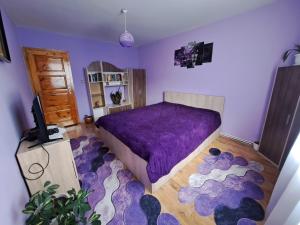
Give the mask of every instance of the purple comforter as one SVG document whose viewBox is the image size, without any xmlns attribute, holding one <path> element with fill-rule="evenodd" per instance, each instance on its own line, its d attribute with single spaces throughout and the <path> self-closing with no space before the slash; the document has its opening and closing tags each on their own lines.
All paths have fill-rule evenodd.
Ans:
<svg viewBox="0 0 300 225">
<path fill-rule="evenodd" d="M 137 109 L 105 116 L 102 117 L 96 121 L 96 127 L 100 126 L 111 133 L 126 145 L 136 154 L 148 162 L 147 171 L 150 180 L 153 184 L 161 177 L 169 173 L 172 168 L 179 162 L 186 157 L 212 133 L 221 125 L 220 113 L 214 111 L 190 107 L 178 104 L 164 102 Z"/>
</svg>

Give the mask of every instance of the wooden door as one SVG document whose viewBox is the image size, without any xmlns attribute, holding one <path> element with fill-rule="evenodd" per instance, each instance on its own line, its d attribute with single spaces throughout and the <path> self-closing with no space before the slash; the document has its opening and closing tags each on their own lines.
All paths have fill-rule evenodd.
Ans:
<svg viewBox="0 0 300 225">
<path fill-rule="evenodd" d="M 40 96 L 40 97 L 45 119 L 47 124 L 61 124 L 65 126 L 73 125 L 79 123 L 77 105 L 73 85 L 72 75 L 70 65 L 68 53 L 61 51 L 42 49 L 25 48 L 24 50 L 33 88 L 35 94 Z"/>
<path fill-rule="evenodd" d="M 133 105 L 134 103 L 133 107 L 136 108 L 142 107 L 146 105 L 146 77 L 145 70 L 143 69 L 133 69 L 133 99 L 134 97 Z"/>
<path fill-rule="evenodd" d="M 275 163 L 279 164 L 285 149 L 286 144 L 288 139 L 289 132 L 291 128 L 291 123 L 293 119 L 296 109 L 297 103 L 300 93 L 300 67 L 282 67 L 284 68 L 279 68 L 274 86 L 270 104 L 266 121 L 262 137 L 259 151 Z"/>
</svg>

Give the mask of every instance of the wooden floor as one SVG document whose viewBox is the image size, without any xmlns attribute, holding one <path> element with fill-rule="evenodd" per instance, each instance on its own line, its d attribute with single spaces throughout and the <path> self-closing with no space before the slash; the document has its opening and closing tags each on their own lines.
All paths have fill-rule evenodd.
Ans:
<svg viewBox="0 0 300 225">
<path fill-rule="evenodd" d="M 203 158 L 209 154 L 208 150 L 212 147 L 216 147 L 223 151 L 227 151 L 236 156 L 242 156 L 248 160 L 253 160 L 259 162 L 264 166 L 264 170 L 262 173 L 266 181 L 261 186 L 266 197 L 260 202 L 265 209 L 267 205 L 277 178 L 277 168 L 254 150 L 251 146 L 234 140 L 229 138 L 220 136 L 215 141 L 196 157 L 192 162 L 177 173 L 172 179 L 153 194 L 155 196 L 159 199 L 162 206 L 162 211 L 171 213 L 178 219 L 181 224 L 188 225 L 206 225 L 215 224 L 213 216 L 207 217 L 199 216 L 194 209 L 194 204 L 181 204 L 178 200 L 178 192 L 180 188 L 188 185 L 188 179 L 191 174 L 196 172 L 198 165 L 203 162 Z M 98 136 L 96 128 L 93 126 L 80 125 L 68 128 L 68 133 L 71 139 L 83 135 L 89 135 L 94 134 Z M 263 225 L 265 223 L 262 222 L 257 224 Z"/>
</svg>

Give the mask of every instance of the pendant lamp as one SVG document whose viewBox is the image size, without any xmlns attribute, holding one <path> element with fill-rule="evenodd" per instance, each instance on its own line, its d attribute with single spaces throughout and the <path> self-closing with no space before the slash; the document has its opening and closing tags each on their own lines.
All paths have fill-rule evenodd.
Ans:
<svg viewBox="0 0 300 225">
<path fill-rule="evenodd" d="M 120 45 L 123 47 L 128 47 L 128 48 L 133 46 L 134 42 L 134 38 L 131 33 L 127 31 L 127 26 L 126 15 L 128 11 L 127 9 L 122 9 L 121 12 L 124 16 L 124 22 L 125 28 L 124 32 L 120 35 L 119 40 Z"/>
</svg>

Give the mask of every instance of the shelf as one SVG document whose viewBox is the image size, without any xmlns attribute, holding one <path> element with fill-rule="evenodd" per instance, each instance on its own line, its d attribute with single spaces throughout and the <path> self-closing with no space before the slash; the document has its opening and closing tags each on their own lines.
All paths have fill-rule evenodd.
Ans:
<svg viewBox="0 0 300 225">
<path fill-rule="evenodd" d="M 94 111 L 96 109 L 100 109 L 104 108 L 104 105 L 101 106 L 97 107 L 95 107 L 93 106 Z"/>
<path fill-rule="evenodd" d="M 127 102 L 122 102 L 122 103 L 118 105 L 116 104 L 109 104 L 105 105 L 105 107 L 110 108 L 118 108 L 119 107 L 131 105 L 131 103 Z"/>
<path fill-rule="evenodd" d="M 112 85 L 105 85 L 105 87 L 110 87 L 123 86 L 127 86 L 129 84 L 114 84 Z"/>
<path fill-rule="evenodd" d="M 91 95 L 102 95 L 104 94 L 100 92 L 98 93 L 91 93 Z"/>
<path fill-rule="evenodd" d="M 102 72 L 102 74 L 110 75 L 111 74 L 122 74 L 122 75 L 127 73 L 129 72 Z"/>
<path fill-rule="evenodd" d="M 126 82 L 122 81 L 124 82 L 120 81 L 106 81 L 108 82 L 103 82 L 103 83 L 105 87 L 120 86 L 127 86 L 128 84 L 127 80 Z"/>
<path fill-rule="evenodd" d="M 97 70 L 93 71 L 87 71 L 87 75 L 88 73 L 89 75 L 102 73 L 102 71 L 100 70 Z"/>
</svg>

